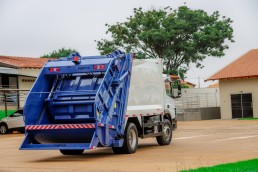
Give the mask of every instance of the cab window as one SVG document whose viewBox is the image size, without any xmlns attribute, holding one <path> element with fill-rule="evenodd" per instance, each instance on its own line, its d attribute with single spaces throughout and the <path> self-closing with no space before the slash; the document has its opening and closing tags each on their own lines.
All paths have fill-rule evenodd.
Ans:
<svg viewBox="0 0 258 172">
<path fill-rule="evenodd" d="M 172 85 L 170 81 L 166 80 L 165 81 L 166 94 L 169 96 L 172 96 L 172 86 L 171 88 Z"/>
</svg>

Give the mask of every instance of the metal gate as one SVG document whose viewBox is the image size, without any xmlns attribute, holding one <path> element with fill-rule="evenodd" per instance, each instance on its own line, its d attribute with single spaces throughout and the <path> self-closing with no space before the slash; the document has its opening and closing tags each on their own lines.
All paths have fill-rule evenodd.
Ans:
<svg viewBox="0 0 258 172">
<path fill-rule="evenodd" d="M 252 98 L 252 94 L 232 94 L 231 97 L 232 116 L 232 118 L 245 118 L 249 117 L 252 118 L 253 116 Z"/>
</svg>

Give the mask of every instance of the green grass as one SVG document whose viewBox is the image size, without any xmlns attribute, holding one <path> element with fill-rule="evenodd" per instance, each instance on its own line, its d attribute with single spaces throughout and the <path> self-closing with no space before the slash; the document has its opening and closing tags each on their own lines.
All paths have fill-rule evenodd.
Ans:
<svg viewBox="0 0 258 172">
<path fill-rule="evenodd" d="M 203 167 L 195 169 L 186 170 L 180 171 L 183 172 L 258 172 L 258 159 L 251 159 L 253 160 L 241 161 L 234 163 L 223 164 L 210 167 Z"/>
<path fill-rule="evenodd" d="M 0 110 L 0 120 L 5 117 L 6 117 L 5 110 Z M 17 110 L 7 110 L 7 115 L 9 116 L 15 112 Z"/>
<path fill-rule="evenodd" d="M 258 120 L 258 118 L 241 118 L 238 120 Z"/>
</svg>

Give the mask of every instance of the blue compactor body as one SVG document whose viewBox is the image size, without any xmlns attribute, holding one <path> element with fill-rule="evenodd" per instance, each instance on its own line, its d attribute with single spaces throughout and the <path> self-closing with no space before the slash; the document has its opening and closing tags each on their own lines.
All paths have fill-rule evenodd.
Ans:
<svg viewBox="0 0 258 172">
<path fill-rule="evenodd" d="M 122 147 L 124 141 L 123 136 L 125 128 L 125 117 L 130 81 L 133 54 L 124 54 L 119 51 L 116 51 L 111 54 L 103 56 L 97 56 L 83 57 L 76 53 L 72 53 L 69 57 L 56 60 L 49 60 L 43 67 L 27 97 L 24 109 L 25 131 L 25 138 L 20 148 L 23 150 L 59 150 L 64 154 L 78 154 L 88 149 L 93 149 L 99 146 Z"/>
</svg>

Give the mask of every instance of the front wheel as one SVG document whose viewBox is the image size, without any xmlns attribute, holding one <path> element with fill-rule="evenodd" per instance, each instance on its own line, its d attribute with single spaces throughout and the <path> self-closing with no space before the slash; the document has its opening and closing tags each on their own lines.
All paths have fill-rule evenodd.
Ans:
<svg viewBox="0 0 258 172">
<path fill-rule="evenodd" d="M 130 154 L 135 153 L 138 147 L 138 133 L 137 128 L 134 123 L 128 123 L 125 130 L 124 142 L 122 147 L 112 147 L 114 153 L 119 154 Z"/>
<path fill-rule="evenodd" d="M 0 124 L 0 132 L 1 134 L 5 134 L 8 133 L 8 128 L 6 124 Z"/>
<path fill-rule="evenodd" d="M 60 152 L 64 155 L 81 155 L 82 154 L 84 150 L 60 150 Z"/>
<path fill-rule="evenodd" d="M 156 139 L 159 145 L 163 146 L 165 145 L 169 145 L 172 139 L 172 127 L 171 123 L 168 119 L 164 119 L 163 134 L 162 136 L 157 136 Z"/>
</svg>

